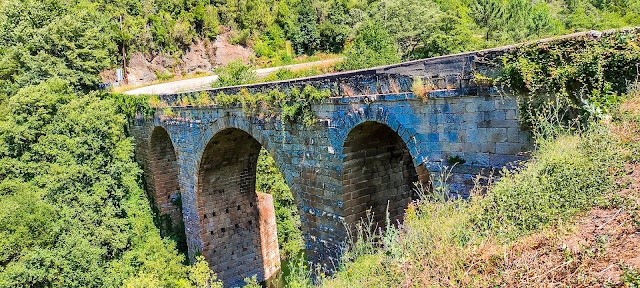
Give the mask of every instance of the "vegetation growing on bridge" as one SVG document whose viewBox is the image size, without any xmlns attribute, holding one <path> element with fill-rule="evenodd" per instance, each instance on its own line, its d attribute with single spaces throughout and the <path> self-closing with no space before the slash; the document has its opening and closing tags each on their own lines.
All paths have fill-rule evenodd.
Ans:
<svg viewBox="0 0 640 288">
<path fill-rule="evenodd" d="M 607 114 L 621 102 L 629 84 L 637 79 L 640 68 L 640 34 L 634 29 L 627 33 L 621 32 L 605 35 L 596 40 L 584 39 L 565 39 L 544 43 L 536 43 L 523 46 L 509 52 L 503 58 L 504 71 L 497 81 L 509 90 L 521 95 L 520 102 L 520 120 L 531 127 L 533 121 L 550 112 L 545 110 L 549 101 L 555 101 L 557 107 L 563 107 L 558 113 L 562 114 L 563 122 L 587 120 L 595 116 L 597 118 Z"/>
<path fill-rule="evenodd" d="M 171 104 L 158 98 L 158 96 L 114 96 L 123 106 L 122 110 L 132 116 L 138 111 L 144 114 L 151 109 L 159 109 L 165 117 L 175 117 L 174 111 L 170 108 L 174 105 L 185 107 L 204 107 L 215 105 L 222 107 L 232 107 L 240 105 L 245 115 L 260 118 L 270 118 L 279 117 L 283 123 L 300 124 L 310 127 L 316 120 L 316 114 L 311 110 L 311 105 L 329 97 L 331 92 L 327 90 L 320 90 L 307 84 L 303 89 L 294 88 L 286 92 L 274 88 L 268 92 L 251 92 L 247 89 L 242 89 L 239 93 L 230 95 L 220 92 L 212 98 L 208 92 L 204 91 L 195 96 L 187 94 L 181 95 L 178 103 Z"/>
<path fill-rule="evenodd" d="M 311 104 L 330 97 L 330 91 L 326 90 L 319 90 L 312 86 L 306 86 L 302 89 L 294 88 L 287 93 L 276 89 L 272 90 L 267 93 L 260 92 L 252 93 L 245 89 L 241 90 L 240 94 L 231 95 L 227 95 L 222 92 L 215 96 L 215 103 L 223 107 L 240 104 L 242 105 L 243 112 L 254 117 L 272 117 L 279 114 L 281 121 L 291 123 L 300 123 L 309 126 L 315 122 L 316 117 L 311 108 Z"/>
</svg>

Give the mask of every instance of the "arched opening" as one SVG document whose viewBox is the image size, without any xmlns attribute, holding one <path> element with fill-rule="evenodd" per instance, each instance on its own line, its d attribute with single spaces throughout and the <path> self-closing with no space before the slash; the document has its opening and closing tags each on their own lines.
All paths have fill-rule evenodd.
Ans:
<svg viewBox="0 0 640 288">
<path fill-rule="evenodd" d="M 200 219 L 203 248 L 201 252 L 209 263 L 210 267 L 227 286 L 236 286 L 244 283 L 244 278 L 256 275 L 259 282 L 268 279 L 280 272 L 281 263 L 276 219 L 277 195 L 269 194 L 274 183 L 287 186 L 283 180 L 273 179 L 266 177 L 261 178 L 260 187 L 256 187 L 257 170 L 275 170 L 278 177 L 283 178 L 274 163 L 263 163 L 268 155 L 259 142 L 246 132 L 239 129 L 231 128 L 218 132 L 209 142 L 204 151 L 198 173 L 198 212 Z"/>
<path fill-rule="evenodd" d="M 421 179 L 425 179 L 429 177 L 419 177 L 406 144 L 396 132 L 386 125 L 376 122 L 365 122 L 353 128 L 348 134 L 343 146 L 343 170 L 342 177 L 345 220 L 347 227 L 353 227 L 360 220 L 367 220 L 367 212 L 372 217 L 374 227 L 385 229 L 387 210 L 391 224 L 399 223 L 403 220 L 404 212 L 411 201 L 415 199 L 414 183 Z"/>
<path fill-rule="evenodd" d="M 157 217 L 154 219 L 164 237 L 169 237 L 175 240 L 180 251 L 186 253 L 187 249 L 182 213 L 181 196 L 179 186 L 179 170 L 176 153 L 170 137 L 166 130 L 160 127 L 156 127 L 152 133 L 150 143 L 150 161 L 152 181 L 149 188 L 150 196 L 153 200 L 155 207 Z"/>
</svg>

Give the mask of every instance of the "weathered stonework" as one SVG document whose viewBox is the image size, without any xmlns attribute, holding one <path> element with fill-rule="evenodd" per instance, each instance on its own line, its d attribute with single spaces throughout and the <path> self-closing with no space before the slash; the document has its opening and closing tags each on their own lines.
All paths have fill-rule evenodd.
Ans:
<svg viewBox="0 0 640 288">
<path fill-rule="evenodd" d="M 180 118 L 163 118 L 160 114 L 151 121 L 140 119 L 133 128 L 140 151 L 150 146 L 149 130 L 165 129 L 171 137 L 177 156 L 183 216 L 190 255 L 200 252 L 208 259 L 212 267 L 226 283 L 233 284 L 250 274 L 257 274 L 261 280 L 269 268 L 264 265 L 265 250 L 261 248 L 255 179 L 255 166 L 261 145 L 272 155 L 295 196 L 301 217 L 309 260 L 317 263 L 332 264 L 346 236 L 345 223 L 354 223 L 368 208 L 381 218 L 388 208 L 392 219 L 401 220 L 407 204 L 413 197 L 413 182 L 419 179 L 426 183 L 440 171 L 441 165 L 446 165 L 447 156 L 459 156 L 467 162 L 456 167 L 448 184 L 462 196 L 473 186 L 473 178 L 484 170 L 499 168 L 512 161 L 525 159 L 517 153 L 529 148 L 528 134 L 520 129 L 517 120 L 507 119 L 507 114 L 517 114 L 517 104 L 514 96 L 480 95 L 429 98 L 426 102 L 410 93 L 339 98 L 333 98 L 313 107 L 320 120 L 311 127 L 283 124 L 277 119 L 257 119 L 244 115 L 241 108 L 224 109 L 213 107 L 201 108 L 191 107 L 179 108 Z M 147 176 L 162 173 L 147 165 Z"/>
<path fill-rule="evenodd" d="M 295 197 L 301 218 L 309 261 L 331 267 L 340 252 L 348 231 L 346 227 L 372 212 L 379 227 L 383 226 L 386 212 L 394 224 L 401 221 L 408 203 L 415 198 L 414 183 L 419 182 L 428 187 L 439 175 L 449 159 L 457 156 L 466 162 L 455 166 L 447 183 L 455 196 L 467 197 L 477 175 L 484 175 L 516 161 L 527 159 L 522 153 L 531 149 L 530 136 L 519 126 L 517 98 L 493 84 L 490 79 L 476 77 L 479 73 L 490 78 L 500 72 L 495 59 L 514 46 L 493 49 L 434 58 L 363 70 L 292 80 L 216 89 L 207 92 L 213 97 L 219 93 L 233 94 L 244 88 L 251 92 L 279 89 L 285 92 L 308 85 L 330 90 L 333 97 L 311 105 L 318 121 L 309 127 L 296 123 L 283 123 L 278 117 L 264 118 L 248 115 L 239 107 L 182 107 L 172 103 L 175 116 L 165 117 L 160 111 L 151 119 L 139 118 L 132 127 L 137 145 L 137 154 L 145 168 L 149 188 L 160 207 L 175 193 L 176 181 L 182 196 L 182 214 L 191 258 L 198 252 L 203 255 L 228 286 L 236 285 L 245 277 L 255 274 L 262 280 L 278 270 L 277 240 L 269 200 L 255 193 L 256 160 L 262 146 L 272 155 Z M 416 76 L 431 84 L 421 98 L 413 93 L 411 87 Z M 161 95 L 166 102 L 179 103 L 182 97 L 196 97 L 196 94 Z M 570 37 L 598 37 L 590 32 Z"/>
<path fill-rule="evenodd" d="M 281 269 L 280 264 L 280 259 L 277 232 L 277 225 L 275 217 L 275 209 L 272 195 L 258 192 L 258 200 L 259 222 L 261 245 L 263 259 L 264 279 L 271 279 Z"/>
</svg>

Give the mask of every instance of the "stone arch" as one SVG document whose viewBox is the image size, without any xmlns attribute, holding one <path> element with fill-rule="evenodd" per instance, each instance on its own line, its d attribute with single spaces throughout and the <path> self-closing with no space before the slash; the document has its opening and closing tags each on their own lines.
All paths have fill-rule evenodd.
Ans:
<svg viewBox="0 0 640 288">
<path fill-rule="evenodd" d="M 388 210 L 390 223 L 396 224 L 403 220 L 404 212 L 410 202 L 416 198 L 414 183 L 419 182 L 429 185 L 429 175 L 423 165 L 414 166 L 414 160 L 406 143 L 395 130 L 386 124 L 378 121 L 363 121 L 351 128 L 346 136 L 342 148 L 343 159 L 342 176 L 345 225 L 352 227 L 361 219 L 366 219 L 368 211 L 373 213 L 373 224 L 380 228 L 384 228 L 386 224 L 386 214 Z"/>
<path fill-rule="evenodd" d="M 164 215 L 168 216 L 169 223 L 161 223 L 167 227 L 163 227 L 164 231 L 170 230 L 176 234 L 184 234 L 184 231 L 176 231 L 180 229 L 184 230 L 184 227 L 181 207 L 179 181 L 179 166 L 177 161 L 178 156 L 168 132 L 163 127 L 155 126 L 151 134 L 149 145 L 150 154 L 149 156 L 152 180 L 150 192 L 153 202 L 158 210 L 160 219 L 165 219 Z M 186 243 L 180 243 L 180 245 L 186 245 Z"/>
<path fill-rule="evenodd" d="M 277 238 L 274 207 L 271 195 L 261 193 L 257 194 L 255 185 L 257 160 L 262 146 L 260 142 L 247 132 L 238 128 L 225 128 L 214 134 L 204 149 L 199 165 L 197 177 L 197 203 L 202 239 L 202 254 L 209 263 L 211 268 L 228 287 L 242 284 L 244 278 L 257 275 L 259 280 L 268 279 L 279 270 L 280 261 Z"/>
<path fill-rule="evenodd" d="M 416 146 L 417 142 L 414 136 L 418 135 L 411 125 L 406 125 L 400 122 L 394 113 L 390 112 L 387 107 L 381 106 L 368 106 L 355 110 L 351 111 L 344 116 L 337 124 L 341 128 L 339 134 L 336 138 L 338 143 L 345 143 L 349 133 L 357 126 L 365 122 L 371 121 L 386 125 L 392 130 L 397 132 L 397 134 L 405 144 L 413 160 L 416 167 L 424 165 L 420 152 Z M 341 149 L 344 145 L 337 148 Z"/>
</svg>

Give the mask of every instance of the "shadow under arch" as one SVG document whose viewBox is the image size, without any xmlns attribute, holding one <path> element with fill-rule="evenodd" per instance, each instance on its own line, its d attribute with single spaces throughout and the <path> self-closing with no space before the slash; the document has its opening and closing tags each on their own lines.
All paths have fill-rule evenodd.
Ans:
<svg viewBox="0 0 640 288">
<path fill-rule="evenodd" d="M 352 128 L 348 133 L 342 147 L 343 158 L 342 179 L 345 223 L 347 227 L 353 227 L 360 219 L 367 220 L 367 213 L 373 216 L 372 222 L 376 227 L 385 229 L 387 212 L 391 224 L 401 223 L 409 203 L 417 198 L 414 183 L 421 182 L 425 188 L 430 186 L 429 174 L 423 165 L 415 166 L 412 156 L 406 144 L 398 133 L 385 124 L 377 121 L 363 121 Z"/>
<path fill-rule="evenodd" d="M 179 185 L 179 166 L 177 162 L 177 154 L 172 141 L 167 131 L 162 126 L 156 126 L 152 132 L 149 141 L 149 164 L 151 171 L 151 182 L 148 186 L 149 194 L 155 207 L 157 216 L 155 220 L 156 224 L 160 229 L 163 237 L 168 237 L 172 238 L 177 242 L 178 250 L 187 254 L 187 249 L 185 229 L 182 212 L 181 197 Z"/>
<path fill-rule="evenodd" d="M 256 177 L 257 163 L 262 146 L 260 142 L 246 131 L 238 128 L 226 128 L 217 132 L 209 141 L 204 150 L 199 164 L 197 176 L 197 202 L 203 247 L 201 253 L 209 263 L 210 267 L 228 287 L 244 284 L 244 278 L 256 275 L 259 281 L 267 279 L 279 271 L 280 260 L 273 199 L 270 194 L 256 193 Z"/>
</svg>

